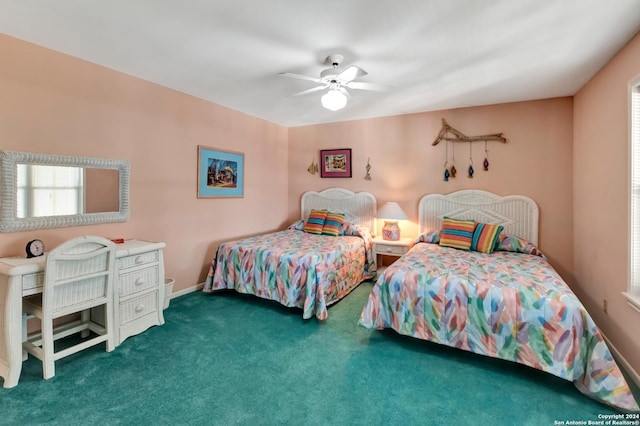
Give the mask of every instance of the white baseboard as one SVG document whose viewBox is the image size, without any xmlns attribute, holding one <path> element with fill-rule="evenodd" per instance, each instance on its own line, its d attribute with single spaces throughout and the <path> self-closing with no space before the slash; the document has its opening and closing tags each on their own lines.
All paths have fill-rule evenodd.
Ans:
<svg viewBox="0 0 640 426">
<path fill-rule="evenodd" d="M 204 286 L 204 282 L 192 286 L 182 290 L 175 292 L 173 292 L 170 297 L 172 299 L 194 292 L 201 290 Z"/>
<path fill-rule="evenodd" d="M 635 384 L 640 389 L 640 376 L 631 366 L 610 341 L 603 333 L 603 337 L 612 354 L 616 360 L 624 370 L 627 375 Z"/>
</svg>

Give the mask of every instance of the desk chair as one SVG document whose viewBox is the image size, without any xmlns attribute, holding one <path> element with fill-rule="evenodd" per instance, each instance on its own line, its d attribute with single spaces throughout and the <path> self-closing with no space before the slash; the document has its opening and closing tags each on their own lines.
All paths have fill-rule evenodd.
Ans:
<svg viewBox="0 0 640 426">
<path fill-rule="evenodd" d="M 55 375 L 54 361 L 105 341 L 108 353 L 115 348 L 115 330 L 113 304 L 113 285 L 115 273 L 115 263 L 116 247 L 114 243 L 104 238 L 95 236 L 82 236 L 68 241 L 52 250 L 47 257 L 43 293 L 23 298 L 23 313 L 41 319 L 41 332 L 29 336 L 23 344 L 23 349 L 43 361 L 43 378 L 48 379 Z M 54 349 L 54 341 L 82 331 L 81 337 L 88 337 L 91 331 L 98 336 L 85 339 L 80 343 L 57 352 Z M 104 305 L 104 326 L 91 320 L 90 309 Z M 54 327 L 54 319 L 79 312 L 81 319 Z"/>
</svg>

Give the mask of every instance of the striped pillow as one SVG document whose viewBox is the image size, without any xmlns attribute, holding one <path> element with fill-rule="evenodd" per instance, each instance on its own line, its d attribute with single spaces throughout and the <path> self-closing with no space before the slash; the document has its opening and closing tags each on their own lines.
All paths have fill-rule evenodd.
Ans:
<svg viewBox="0 0 640 426">
<path fill-rule="evenodd" d="M 322 234 L 323 228 L 327 214 L 327 210 L 318 210 L 312 209 L 306 222 L 304 228 L 304 232 L 315 234 Z"/>
<path fill-rule="evenodd" d="M 469 220 L 459 220 L 446 217 L 443 220 L 439 246 L 450 247 L 465 250 L 469 250 L 471 246 L 473 234 L 475 229 L 475 221 Z"/>
<path fill-rule="evenodd" d="M 498 242 L 498 238 L 503 229 L 503 226 L 494 224 L 477 223 L 472 239 L 471 250 L 483 253 L 492 253 Z"/>
<path fill-rule="evenodd" d="M 344 223 L 344 213 L 338 213 L 328 212 L 322 229 L 322 235 L 338 236 L 340 232 L 342 224 Z"/>
</svg>

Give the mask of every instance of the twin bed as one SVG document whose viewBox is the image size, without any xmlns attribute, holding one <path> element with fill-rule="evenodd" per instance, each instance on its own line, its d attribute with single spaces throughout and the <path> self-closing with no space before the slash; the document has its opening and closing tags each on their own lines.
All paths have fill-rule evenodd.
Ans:
<svg viewBox="0 0 640 426">
<path fill-rule="evenodd" d="M 638 410 L 637 405 L 599 330 L 582 304 L 537 248 L 538 222 L 538 207 L 532 199 L 520 196 L 501 197 L 483 191 L 465 190 L 446 195 L 428 195 L 419 200 L 420 239 L 408 252 L 386 269 L 378 279 L 360 316 L 359 325 L 373 329 L 391 328 L 400 334 L 530 366 L 573 382 L 580 391 L 607 404 L 627 410 Z M 468 220 L 502 226 L 508 238 L 498 240 L 497 250 L 487 253 L 442 246 L 438 240 L 443 234 L 445 218 Z"/>
<path fill-rule="evenodd" d="M 431 194 L 422 198 L 419 205 L 420 237 L 412 248 L 379 276 L 360 315 L 359 325 L 372 329 L 391 328 L 400 334 L 530 366 L 573 382 L 580 391 L 609 405 L 626 410 L 638 410 L 638 406 L 599 330 L 581 303 L 537 248 L 538 224 L 538 208 L 534 201 L 524 196 L 501 197 L 484 191 L 466 190 L 447 195 Z M 328 306 L 344 297 L 361 282 L 375 275 L 371 236 L 373 232 L 376 201 L 372 194 L 331 189 L 321 192 L 306 192 L 302 198 L 302 220 L 285 231 L 222 244 L 211 266 L 204 290 L 232 289 L 302 309 L 304 318 L 327 319 Z M 490 253 L 446 247 L 439 243 L 445 218 L 448 227 L 450 221 L 464 220 L 501 226 L 502 233 Z M 304 222 L 314 208 L 340 211 L 346 219 L 340 236 L 313 235 L 303 231 Z M 455 247 L 458 229 L 444 237 L 451 237 Z"/>
<path fill-rule="evenodd" d="M 211 266 L 204 287 L 205 292 L 228 289 L 276 301 L 285 306 L 302 309 L 304 319 L 315 317 L 322 321 L 328 317 L 327 307 L 344 297 L 363 281 L 370 279 L 375 275 L 375 260 L 373 255 L 372 236 L 375 222 L 376 200 L 373 195 L 365 192 L 354 193 L 345 189 L 333 188 L 320 192 L 306 192 L 301 199 L 301 220 L 291 226 L 287 230 L 221 244 Z M 304 232 L 304 223 L 313 210 L 324 210 L 342 215 L 343 223 L 337 236 Z"/>
</svg>

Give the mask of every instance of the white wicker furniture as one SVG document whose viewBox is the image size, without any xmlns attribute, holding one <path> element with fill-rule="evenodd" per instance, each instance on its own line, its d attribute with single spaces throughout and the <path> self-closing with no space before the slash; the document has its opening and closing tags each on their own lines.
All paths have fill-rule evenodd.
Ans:
<svg viewBox="0 0 640 426">
<path fill-rule="evenodd" d="M 312 209 L 326 209 L 338 213 L 343 213 L 345 216 L 345 222 L 349 222 L 358 225 L 365 226 L 370 230 L 372 234 L 375 234 L 375 217 L 377 205 L 376 199 L 371 193 L 363 192 L 355 193 L 349 190 L 342 188 L 330 188 L 319 192 L 313 191 L 306 192 L 302 195 L 301 202 L 301 219 L 306 221 Z"/>
<path fill-rule="evenodd" d="M 128 240 L 121 244 L 116 244 L 116 273 L 114 283 L 114 315 L 116 326 L 116 346 L 131 335 L 139 333 L 154 325 L 165 324 L 162 309 L 164 298 L 164 274 L 163 251 L 166 243 L 137 240 Z M 43 288 L 47 253 L 42 257 L 27 258 L 23 256 L 0 258 L 0 377 L 4 378 L 3 387 L 10 388 L 18 385 L 23 359 L 22 340 L 24 331 L 22 309 L 22 298 L 42 292 Z M 124 295 L 120 293 L 121 281 L 132 282 L 137 291 L 131 291 Z"/>
<path fill-rule="evenodd" d="M 381 272 L 381 268 L 378 261 L 378 256 L 383 255 L 396 257 L 400 257 L 407 252 L 408 252 L 413 244 L 414 238 L 402 238 L 396 241 L 385 240 L 381 237 L 375 237 L 373 240 L 374 257 L 376 262 L 376 269 L 379 275 Z"/>
<path fill-rule="evenodd" d="M 115 299 L 116 337 L 117 344 L 122 343 L 126 338 L 140 333 L 152 326 L 164 324 L 163 308 L 164 304 L 165 280 L 163 253 L 164 243 L 151 243 L 146 241 L 130 240 L 122 245 L 118 245 L 116 290 L 114 294 Z"/>
<path fill-rule="evenodd" d="M 442 226 L 442 220 L 445 216 L 455 219 L 471 219 L 479 222 L 502 225 L 506 233 L 524 238 L 536 245 L 538 244 L 538 228 L 539 210 L 537 205 L 531 198 L 520 195 L 501 196 L 481 190 L 463 190 L 447 194 L 429 194 L 422 197 L 419 203 L 419 232 L 438 231 Z"/>
<path fill-rule="evenodd" d="M 52 250 L 47 257 L 44 288 L 41 294 L 33 295 L 23 299 L 23 313 L 37 317 L 41 322 L 41 331 L 29 337 L 23 344 L 24 349 L 42 361 L 44 379 L 49 379 L 55 375 L 54 361 L 106 341 L 106 350 L 110 352 L 115 348 L 113 305 L 113 284 L 115 272 L 115 244 L 105 238 L 94 236 L 82 236 L 68 241 Z M 83 340 L 79 343 L 56 352 L 54 348 L 54 341 L 87 330 L 97 335 Z M 91 320 L 90 309 L 104 305 L 104 326 Z M 80 320 L 54 327 L 54 319 L 80 312 Z"/>
<path fill-rule="evenodd" d="M 13 232 L 47 228 L 75 226 L 114 222 L 124 222 L 128 220 L 130 212 L 129 205 L 129 184 L 130 166 L 128 162 L 123 160 L 115 160 L 87 157 L 78 157 L 26 152 L 0 151 L 0 232 Z M 58 166 L 118 170 L 119 210 L 112 212 L 88 213 L 71 215 L 17 218 L 17 168 L 17 164 L 25 164 L 49 166 Z"/>
</svg>

